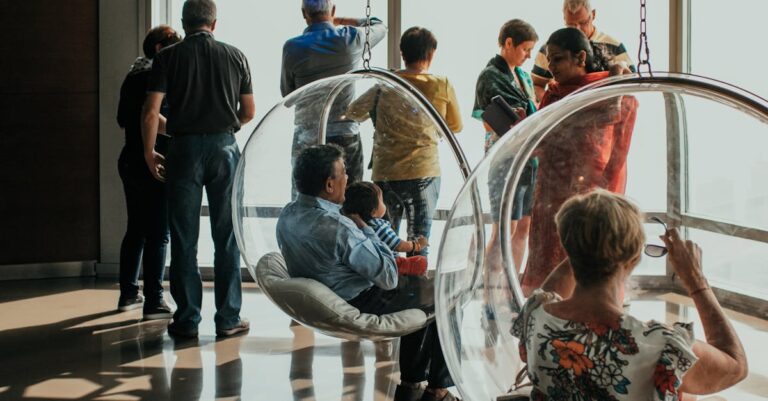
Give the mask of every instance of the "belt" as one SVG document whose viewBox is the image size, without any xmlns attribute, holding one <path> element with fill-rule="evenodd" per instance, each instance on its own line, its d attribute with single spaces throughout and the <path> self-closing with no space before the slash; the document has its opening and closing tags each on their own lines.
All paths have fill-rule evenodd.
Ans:
<svg viewBox="0 0 768 401">
<path fill-rule="evenodd" d="M 205 136 L 214 135 L 226 135 L 224 134 L 232 135 L 235 133 L 233 132 L 216 132 L 196 133 L 192 133 L 177 132 L 173 133 L 168 133 L 168 136 L 173 137 L 181 137 L 199 135 Z"/>
</svg>

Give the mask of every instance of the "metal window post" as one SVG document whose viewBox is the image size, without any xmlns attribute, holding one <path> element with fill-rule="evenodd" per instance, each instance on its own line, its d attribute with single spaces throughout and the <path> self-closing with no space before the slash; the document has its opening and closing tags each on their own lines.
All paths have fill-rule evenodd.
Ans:
<svg viewBox="0 0 768 401">
<path fill-rule="evenodd" d="M 691 0 L 670 0 L 669 5 L 669 72 L 690 73 L 691 69 L 691 4 Z"/>
<path fill-rule="evenodd" d="M 399 49 L 399 42 L 402 30 L 402 15 L 401 0 L 388 0 L 388 45 L 387 68 L 391 70 L 397 70 L 401 68 L 401 59 Z"/>
</svg>

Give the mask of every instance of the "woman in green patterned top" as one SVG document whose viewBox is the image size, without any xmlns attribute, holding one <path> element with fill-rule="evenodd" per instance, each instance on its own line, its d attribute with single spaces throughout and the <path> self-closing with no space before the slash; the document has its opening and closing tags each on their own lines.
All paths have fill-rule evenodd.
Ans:
<svg viewBox="0 0 768 401">
<path fill-rule="evenodd" d="M 520 66 L 529 58 L 539 37 L 533 27 L 525 21 L 514 19 L 506 22 L 501 28 L 498 39 L 500 53 L 491 59 L 478 77 L 476 87 L 476 94 L 472 117 L 479 119 L 493 97 L 500 95 L 511 107 L 519 109 L 526 116 L 536 112 L 535 94 L 530 76 Z M 537 165 L 537 161 L 534 157 L 527 164 L 515 190 L 511 217 L 512 251 L 515 268 L 520 269 L 525 251 L 531 217 L 531 210 Z M 512 157 L 503 156 L 494 158 L 488 180 L 493 226 L 486 250 L 486 257 L 491 271 L 499 271 L 501 264 L 500 255 L 499 228 L 501 199 L 504 186 L 504 180 L 512 162 Z M 486 134 L 485 146 L 486 152 L 505 132 L 494 132 L 490 126 L 484 122 Z"/>
</svg>

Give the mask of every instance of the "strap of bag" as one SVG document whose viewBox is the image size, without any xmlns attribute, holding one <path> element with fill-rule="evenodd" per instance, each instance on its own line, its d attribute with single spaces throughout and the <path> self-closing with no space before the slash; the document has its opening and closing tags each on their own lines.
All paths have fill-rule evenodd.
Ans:
<svg viewBox="0 0 768 401">
<path fill-rule="evenodd" d="M 369 111 L 369 115 L 374 128 L 376 127 L 377 117 L 377 109 L 381 93 L 381 88 L 378 88 L 378 89 L 375 96 L 373 104 L 370 110 Z"/>
</svg>

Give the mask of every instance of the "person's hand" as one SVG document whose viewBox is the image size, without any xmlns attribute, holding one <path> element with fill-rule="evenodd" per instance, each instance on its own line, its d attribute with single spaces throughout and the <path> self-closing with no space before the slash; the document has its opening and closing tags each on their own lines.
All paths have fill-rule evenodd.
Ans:
<svg viewBox="0 0 768 401">
<path fill-rule="evenodd" d="M 368 20 L 363 18 L 357 19 L 359 18 L 341 17 L 333 17 L 333 24 L 336 26 L 341 26 L 345 25 L 354 26 L 364 26 L 367 21 Z"/>
<path fill-rule="evenodd" d="M 353 213 L 351 213 L 346 216 L 349 218 L 354 222 L 359 229 L 363 229 L 367 226 L 366 222 L 361 218 L 359 214 Z"/>
<path fill-rule="evenodd" d="M 527 115 L 525 109 L 518 107 L 513 110 L 518 117 L 519 117 L 518 121 L 514 124 L 511 126 L 513 126 L 521 122 Z"/>
<path fill-rule="evenodd" d="M 697 290 L 708 286 L 706 279 L 703 274 L 701 266 L 702 254 L 702 250 L 697 244 L 690 240 L 682 240 L 677 229 L 674 228 L 667 231 L 661 238 L 665 243 L 668 250 L 668 259 L 671 263 L 675 271 L 689 292 Z"/>
<path fill-rule="evenodd" d="M 152 176 L 156 179 L 162 182 L 165 182 L 165 169 L 164 165 L 165 161 L 165 157 L 159 153 L 153 150 L 151 154 L 145 154 L 145 160 Z"/>
<path fill-rule="evenodd" d="M 618 75 L 631 74 L 632 72 L 629 68 L 626 63 L 622 61 L 615 64 L 612 64 L 609 68 L 609 75 L 612 76 Z"/>
<path fill-rule="evenodd" d="M 426 237 L 420 235 L 416 240 L 419 245 L 419 246 L 421 249 L 425 248 L 429 246 L 429 243 Z"/>
</svg>

